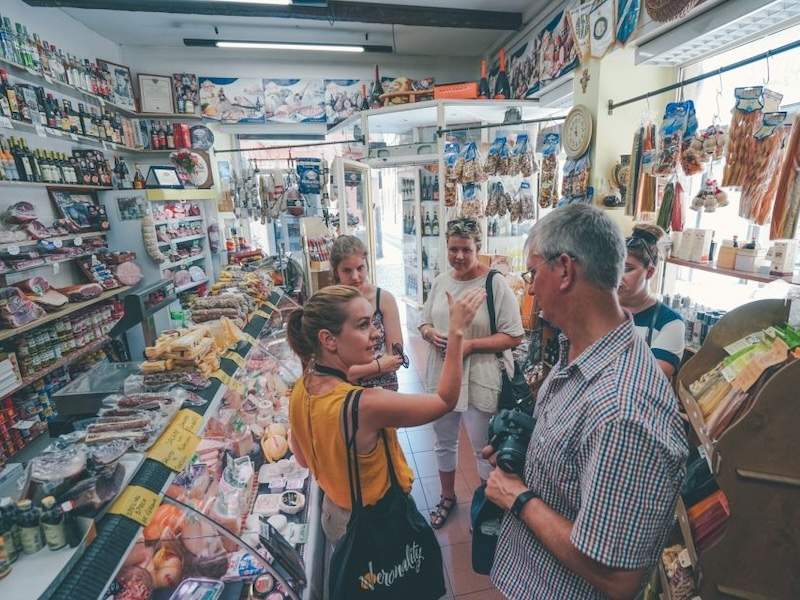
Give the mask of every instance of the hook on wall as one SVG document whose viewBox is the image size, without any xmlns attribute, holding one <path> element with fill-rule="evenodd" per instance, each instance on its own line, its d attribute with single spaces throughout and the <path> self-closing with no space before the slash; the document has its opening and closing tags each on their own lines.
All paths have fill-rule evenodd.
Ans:
<svg viewBox="0 0 800 600">
<path fill-rule="evenodd" d="M 771 77 L 770 68 L 770 51 L 768 51 L 767 50 L 765 59 L 766 63 L 766 79 L 762 79 L 763 83 L 766 87 L 770 82 Z"/>
</svg>

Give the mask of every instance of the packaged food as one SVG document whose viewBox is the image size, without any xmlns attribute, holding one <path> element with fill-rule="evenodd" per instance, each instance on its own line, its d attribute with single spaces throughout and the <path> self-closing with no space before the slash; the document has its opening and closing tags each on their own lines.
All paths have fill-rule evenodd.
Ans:
<svg viewBox="0 0 800 600">
<path fill-rule="evenodd" d="M 558 185 L 557 181 L 558 171 L 558 154 L 560 147 L 560 133 L 551 132 L 544 135 L 542 168 L 540 174 L 539 197 L 539 207 L 544 208 L 554 207 L 558 199 Z"/>
<path fill-rule="evenodd" d="M 659 132 L 659 139 L 656 158 L 653 168 L 653 175 L 670 175 L 675 171 L 683 145 L 684 139 L 690 139 L 694 134 L 697 128 L 697 124 L 693 100 L 688 100 L 681 102 L 672 102 L 667 104 Z"/>
<path fill-rule="evenodd" d="M 526 133 L 518 135 L 513 149 L 511 153 L 511 164 L 509 170 L 509 174 L 514 175 L 520 175 L 524 177 L 530 177 L 534 171 L 534 161 L 529 146 L 529 137 Z"/>
<path fill-rule="evenodd" d="M 770 231 L 770 240 L 796 238 L 798 216 L 800 209 L 800 113 L 794 117 L 790 138 L 786 145 L 784 158 L 778 181 L 775 203 L 773 207 Z"/>
<path fill-rule="evenodd" d="M 170 597 L 169 600 L 217 600 L 223 592 L 224 587 L 224 583 L 218 580 L 199 578 L 189 578 L 182 581 Z"/>
<path fill-rule="evenodd" d="M 498 136 L 491 145 L 488 152 L 486 161 L 484 165 L 484 171 L 487 176 L 489 176 L 501 174 L 500 163 L 501 154 L 505 152 L 507 157 L 507 138 L 503 136 Z"/>
<path fill-rule="evenodd" d="M 739 213 L 741 217 L 749 219 L 762 226 L 771 215 L 779 178 L 783 144 L 786 134 L 786 129 L 783 125 L 788 113 L 784 112 L 763 113 L 759 128 L 753 134 L 747 164 L 740 170 L 743 179 Z"/>
<path fill-rule="evenodd" d="M 482 209 L 480 196 L 479 192 L 480 188 L 477 184 L 471 183 L 463 186 L 462 193 L 462 201 L 460 213 L 462 217 L 473 218 L 479 218 L 482 214 Z"/>
</svg>

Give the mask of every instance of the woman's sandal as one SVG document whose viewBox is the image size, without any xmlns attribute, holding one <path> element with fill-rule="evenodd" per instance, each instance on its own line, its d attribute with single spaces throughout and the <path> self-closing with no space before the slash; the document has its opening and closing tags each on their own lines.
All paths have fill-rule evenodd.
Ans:
<svg viewBox="0 0 800 600">
<path fill-rule="evenodd" d="M 431 526 L 435 529 L 440 529 L 446 522 L 451 512 L 455 507 L 457 502 L 456 497 L 448 497 L 440 496 L 440 502 L 436 505 L 435 510 L 431 511 Z"/>
</svg>

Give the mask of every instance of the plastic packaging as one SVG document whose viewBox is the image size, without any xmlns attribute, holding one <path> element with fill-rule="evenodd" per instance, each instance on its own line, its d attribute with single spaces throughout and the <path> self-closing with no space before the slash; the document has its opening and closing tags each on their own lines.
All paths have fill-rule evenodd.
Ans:
<svg viewBox="0 0 800 600">
<path fill-rule="evenodd" d="M 539 196 L 539 207 L 544 208 L 554 207 L 558 199 L 558 184 L 557 180 L 558 172 L 558 152 L 560 148 L 560 135 L 557 133 L 547 133 L 544 137 L 542 168 L 540 175 Z"/>
</svg>

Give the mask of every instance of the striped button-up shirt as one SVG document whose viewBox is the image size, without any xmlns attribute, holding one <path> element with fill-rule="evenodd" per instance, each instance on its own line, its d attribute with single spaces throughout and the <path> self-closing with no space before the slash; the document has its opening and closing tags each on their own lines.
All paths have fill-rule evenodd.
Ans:
<svg viewBox="0 0 800 600">
<path fill-rule="evenodd" d="M 525 483 L 551 508 L 573 523 L 570 541 L 579 552 L 610 568 L 637 569 L 651 567 L 658 559 L 673 521 L 674 505 L 684 476 L 688 447 L 676 397 L 645 342 L 636 335 L 630 319 L 591 345 L 570 364 L 568 357 L 569 343 L 562 335 L 559 360 L 539 392 L 535 413 L 537 421 L 529 444 L 524 472 Z M 508 512 L 503 519 L 491 580 L 511 600 L 600 599 L 605 595 L 558 561 L 523 523 Z"/>
</svg>

